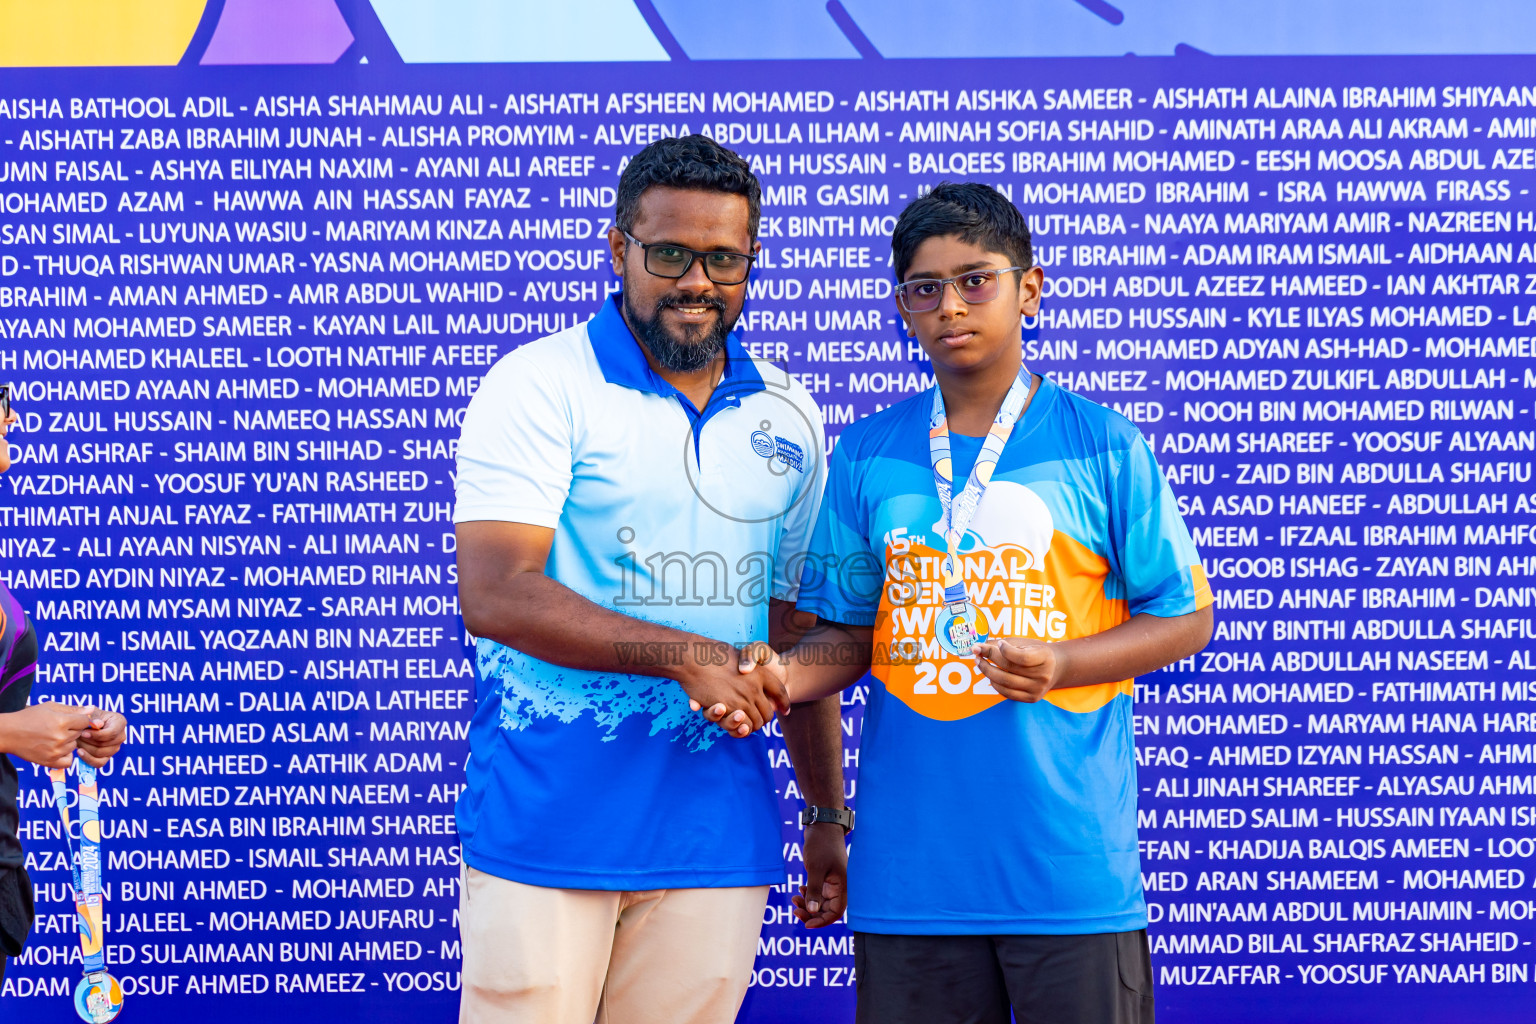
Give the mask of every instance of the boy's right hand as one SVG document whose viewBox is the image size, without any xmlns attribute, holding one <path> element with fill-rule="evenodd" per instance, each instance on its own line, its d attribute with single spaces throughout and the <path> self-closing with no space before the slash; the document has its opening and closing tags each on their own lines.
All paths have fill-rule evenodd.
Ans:
<svg viewBox="0 0 1536 1024">
<path fill-rule="evenodd" d="M 43 702 L 12 713 L 0 714 L 0 751 L 11 753 L 40 766 L 51 768 L 70 768 L 79 738 L 92 729 L 92 709 L 64 705 L 53 702 Z"/>
</svg>

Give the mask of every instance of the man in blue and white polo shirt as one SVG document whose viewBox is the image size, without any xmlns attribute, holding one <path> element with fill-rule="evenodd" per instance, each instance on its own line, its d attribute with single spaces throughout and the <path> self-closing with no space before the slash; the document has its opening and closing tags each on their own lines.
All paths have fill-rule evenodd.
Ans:
<svg viewBox="0 0 1536 1024">
<path fill-rule="evenodd" d="M 788 705 L 771 672 L 740 673 L 736 649 L 753 640 L 792 644 L 802 556 L 817 516 L 824 466 L 820 412 L 805 390 L 782 370 L 751 357 L 731 329 L 739 317 L 758 244 L 759 185 L 746 162 L 702 135 L 656 142 L 636 156 L 622 174 L 609 241 L 622 288 L 587 324 L 526 344 L 493 366 L 469 407 L 460 444 L 456 516 L 461 599 L 466 625 L 478 640 L 478 689 L 465 791 L 456 809 L 466 865 L 461 907 L 464 962 L 461 1022 L 724 1024 L 734 1019 L 748 984 L 769 885 L 784 878 L 776 792 L 761 727 Z M 834 819 L 843 806 L 838 706 L 835 698 L 798 707 L 783 726 L 802 792 Z M 846 855 L 841 823 L 809 824 L 806 839 L 807 902 L 820 905 L 819 925 L 841 916 Z M 718 703 L 745 710 L 729 733 L 694 712 Z"/>
</svg>

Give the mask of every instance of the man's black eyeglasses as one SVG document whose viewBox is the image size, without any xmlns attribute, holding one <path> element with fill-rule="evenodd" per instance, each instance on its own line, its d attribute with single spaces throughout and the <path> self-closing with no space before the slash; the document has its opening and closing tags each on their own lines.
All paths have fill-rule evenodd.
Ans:
<svg viewBox="0 0 1536 1024">
<path fill-rule="evenodd" d="M 0 385 L 0 423 L 4 423 L 9 419 L 11 406 L 10 405 L 10 385 Z"/>
<path fill-rule="evenodd" d="M 757 256 L 742 253 L 692 250 L 669 242 L 645 243 L 624 231 L 626 239 L 643 249 L 645 269 L 654 276 L 673 279 L 682 278 L 687 274 L 695 258 L 701 259 L 708 279 L 717 284 L 730 285 L 744 283 Z"/>
</svg>

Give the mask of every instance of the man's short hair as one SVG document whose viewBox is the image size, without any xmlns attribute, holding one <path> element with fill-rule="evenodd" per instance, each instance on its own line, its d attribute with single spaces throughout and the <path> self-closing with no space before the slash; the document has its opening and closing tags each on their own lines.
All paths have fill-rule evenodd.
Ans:
<svg viewBox="0 0 1536 1024">
<path fill-rule="evenodd" d="M 747 161 L 705 135 L 694 135 L 661 139 L 645 147 L 627 165 L 621 176 L 616 195 L 614 224 L 626 233 L 632 229 L 643 193 L 654 186 L 742 195 L 747 199 L 750 238 L 757 239 L 760 213 L 760 184 Z"/>
<path fill-rule="evenodd" d="M 911 201 L 901 214 L 893 232 L 892 243 L 897 280 L 903 280 L 921 243 L 932 237 L 958 236 L 962 242 L 1006 255 L 1014 265 L 1029 268 L 1033 266 L 1031 235 L 1024 217 L 1008 198 L 990 186 L 972 182 L 962 183 L 942 182 L 926 194 Z"/>
</svg>

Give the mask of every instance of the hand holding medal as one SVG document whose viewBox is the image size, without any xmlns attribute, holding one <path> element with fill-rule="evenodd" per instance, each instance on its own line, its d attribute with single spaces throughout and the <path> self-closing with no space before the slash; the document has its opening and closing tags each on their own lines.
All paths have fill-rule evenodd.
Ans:
<svg viewBox="0 0 1536 1024">
<path fill-rule="evenodd" d="M 1039 702 L 1065 674 L 1060 648 L 1048 642 L 1033 639 L 1009 637 L 977 644 L 972 651 L 976 658 L 977 669 L 990 680 L 995 690 L 1006 698 L 1025 703 Z"/>
</svg>

